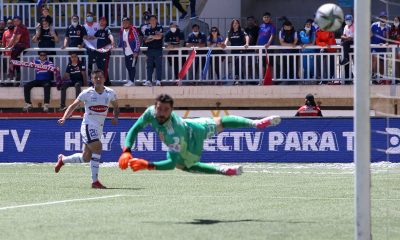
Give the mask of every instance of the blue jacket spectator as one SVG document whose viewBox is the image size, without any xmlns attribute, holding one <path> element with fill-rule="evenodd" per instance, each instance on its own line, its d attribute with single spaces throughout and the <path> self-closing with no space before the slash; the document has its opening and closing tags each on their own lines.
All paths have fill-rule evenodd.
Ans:
<svg viewBox="0 0 400 240">
<path fill-rule="evenodd" d="M 276 33 L 276 29 L 275 25 L 271 22 L 271 14 L 267 12 L 263 14 L 263 22 L 260 26 L 259 28 L 259 32 L 258 36 L 257 45 L 263 45 L 267 48 L 271 45 L 273 44 L 274 36 Z"/>
</svg>

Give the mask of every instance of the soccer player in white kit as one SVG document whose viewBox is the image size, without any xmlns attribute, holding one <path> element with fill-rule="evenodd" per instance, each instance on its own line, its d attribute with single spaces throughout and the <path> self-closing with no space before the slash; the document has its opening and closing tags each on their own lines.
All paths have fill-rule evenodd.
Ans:
<svg viewBox="0 0 400 240">
<path fill-rule="evenodd" d="M 110 88 L 104 86 L 105 79 L 103 71 L 99 70 L 94 70 L 91 75 L 93 86 L 82 91 L 75 101 L 67 108 L 62 118 L 58 120 L 58 124 L 63 125 L 77 107 L 83 102 L 85 107 L 85 111 L 81 127 L 81 133 L 84 145 L 83 153 L 76 153 L 67 157 L 59 153 L 57 163 L 55 167 L 55 173 L 59 172 L 64 163 L 77 163 L 90 162 L 92 182 L 92 188 L 105 188 L 98 179 L 98 175 L 101 157 L 102 144 L 100 140 L 102 135 L 104 122 L 108 112 L 109 104 L 111 103 L 113 110 L 113 115 L 112 124 L 116 125 L 118 121 L 119 110 L 117 98 L 115 92 Z"/>
</svg>

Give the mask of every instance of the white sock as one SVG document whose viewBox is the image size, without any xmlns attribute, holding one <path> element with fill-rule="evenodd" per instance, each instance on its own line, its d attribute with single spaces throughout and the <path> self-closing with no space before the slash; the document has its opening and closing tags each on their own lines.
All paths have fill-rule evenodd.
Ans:
<svg viewBox="0 0 400 240">
<path fill-rule="evenodd" d="M 91 173 L 92 181 L 94 182 L 98 181 L 98 177 L 100 162 L 101 155 L 99 154 L 92 154 L 92 158 L 90 162 Z"/>
<path fill-rule="evenodd" d="M 75 154 L 67 156 L 64 156 L 62 160 L 65 163 L 83 163 L 82 153 L 75 153 Z"/>
</svg>

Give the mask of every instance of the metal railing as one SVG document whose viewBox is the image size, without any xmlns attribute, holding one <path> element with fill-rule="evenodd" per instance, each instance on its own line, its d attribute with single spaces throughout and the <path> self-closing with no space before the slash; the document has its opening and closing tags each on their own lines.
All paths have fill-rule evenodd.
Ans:
<svg viewBox="0 0 400 240">
<path fill-rule="evenodd" d="M 78 15 L 82 24 L 85 20 L 86 12 L 93 12 L 98 22 L 100 17 L 105 16 L 108 20 L 109 27 L 120 27 L 122 18 L 128 15 L 135 26 L 141 25 L 143 21 L 142 18 L 144 12 L 148 10 L 157 15 L 159 23 L 166 27 L 172 21 L 178 21 L 179 17 L 176 10 L 173 6 L 171 1 L 149 1 L 113 2 L 83 2 L 79 0 L 75 2 L 47 3 L 48 8 L 53 19 L 53 26 L 57 29 L 66 29 L 71 23 L 71 16 Z M 37 7 L 36 3 L 3 3 L 3 15 L 6 17 L 10 17 L 19 16 L 23 19 L 23 23 L 30 29 L 34 29 L 39 21 L 41 10 Z"/>
<path fill-rule="evenodd" d="M 271 64 L 273 84 L 320 84 L 327 83 L 342 84 L 351 83 L 354 77 L 353 72 L 353 54 L 348 64 L 344 66 L 338 64 L 342 55 L 342 46 L 330 46 L 335 52 L 326 53 L 326 48 L 315 46 L 304 48 L 300 47 L 290 48 L 279 46 L 271 46 L 267 51 L 268 58 Z M 205 85 L 262 84 L 265 72 L 266 60 L 265 48 L 261 46 L 254 46 L 247 48 L 229 46 L 225 49 L 213 48 L 213 53 L 210 57 L 208 71 L 206 75 L 201 74 L 205 65 L 208 48 L 196 48 L 197 54 L 191 68 L 181 83 L 191 85 Z M 386 84 L 395 84 L 400 71 L 396 70 L 400 65 L 396 57 L 397 45 L 371 45 L 372 48 L 383 49 L 384 52 L 372 53 L 372 58 L 377 59 L 376 64 L 370 66 L 374 71 L 373 82 L 385 80 Z M 177 71 L 180 71 L 189 53 L 194 48 L 177 48 L 172 55 L 169 49 L 164 49 L 162 72 L 162 81 L 164 85 L 176 85 L 178 81 Z M 109 65 L 109 77 L 114 85 L 120 85 L 128 81 L 128 75 L 125 65 L 125 57 L 120 48 L 111 50 Z M 57 51 L 57 55 L 48 55 L 63 73 L 68 63 L 68 51 L 85 51 L 85 49 L 71 48 L 64 49 L 54 48 L 29 48 L 21 56 L 22 61 L 32 61 L 38 58 L 37 51 Z M 136 66 L 136 83 L 139 85 L 148 79 L 145 52 L 147 48 L 142 48 Z M 0 83 L 18 83 L 19 79 L 8 79 L 6 73 L 10 59 L 3 54 L 0 58 L 0 67 L 4 70 L 0 72 Z M 33 69 L 21 68 L 21 84 L 35 79 L 35 75 Z M 81 60 L 88 64 L 88 56 L 80 55 Z M 151 79 L 155 80 L 155 70 Z M 96 70 L 96 65 L 91 67 Z M 0 48 L 0 52 L 6 50 Z"/>
</svg>

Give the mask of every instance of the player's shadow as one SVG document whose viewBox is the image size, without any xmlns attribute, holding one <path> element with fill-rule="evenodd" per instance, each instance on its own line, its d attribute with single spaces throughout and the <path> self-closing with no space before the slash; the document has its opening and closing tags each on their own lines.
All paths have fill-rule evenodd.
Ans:
<svg viewBox="0 0 400 240">
<path fill-rule="evenodd" d="M 204 219 L 193 219 L 193 221 L 183 222 L 143 222 L 146 223 L 167 224 L 181 224 L 202 225 L 212 225 L 216 224 L 235 223 L 243 223 L 247 222 L 252 223 L 287 223 L 292 224 L 311 223 L 315 223 L 317 222 L 309 221 L 295 221 L 289 220 L 285 221 L 279 220 L 270 220 L 250 219 L 229 220 L 224 220 Z"/>
<path fill-rule="evenodd" d="M 143 190 L 146 188 L 138 188 L 122 187 L 108 187 L 105 189 L 103 190 L 129 190 L 136 191 Z"/>
</svg>

